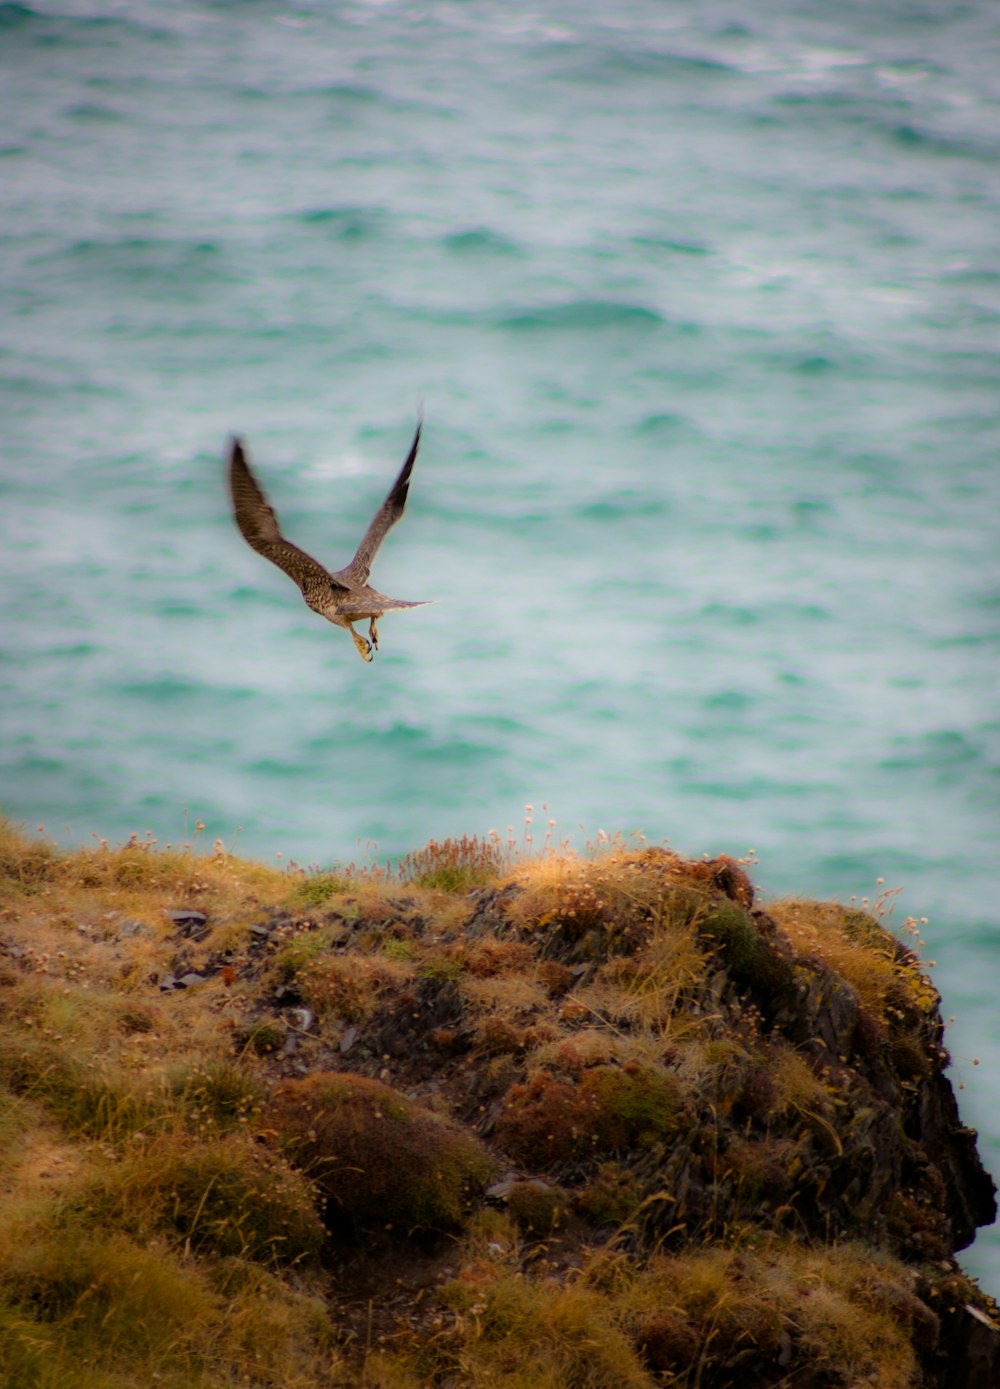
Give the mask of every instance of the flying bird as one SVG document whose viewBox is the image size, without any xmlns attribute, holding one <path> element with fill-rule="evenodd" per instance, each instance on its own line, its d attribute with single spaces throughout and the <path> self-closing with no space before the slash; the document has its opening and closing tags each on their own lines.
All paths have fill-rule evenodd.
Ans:
<svg viewBox="0 0 1000 1389">
<path fill-rule="evenodd" d="M 276 515 L 253 474 L 243 442 L 236 437 L 230 441 L 229 482 L 236 525 L 250 546 L 285 572 L 298 585 L 308 606 L 332 623 L 348 630 L 362 659 L 369 663 L 379 643 L 377 620 L 387 611 L 421 606 L 426 600 L 415 602 L 386 597 L 368 584 L 372 563 L 386 535 L 404 512 L 412 469 L 419 446 L 421 427 L 419 421 L 411 447 L 400 473 L 367 530 L 350 564 L 333 573 L 282 535 Z M 355 631 L 352 623 L 369 620 L 369 639 Z"/>
</svg>

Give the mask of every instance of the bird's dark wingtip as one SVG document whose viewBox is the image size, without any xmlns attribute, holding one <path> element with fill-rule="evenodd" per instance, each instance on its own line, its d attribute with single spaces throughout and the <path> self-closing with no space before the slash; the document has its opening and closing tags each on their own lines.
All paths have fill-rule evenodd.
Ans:
<svg viewBox="0 0 1000 1389">
<path fill-rule="evenodd" d="M 401 470 L 393 491 L 399 500 L 405 501 L 406 491 L 409 479 L 419 448 L 423 423 L 422 412 L 419 416 L 414 436 L 406 459 Z"/>
</svg>

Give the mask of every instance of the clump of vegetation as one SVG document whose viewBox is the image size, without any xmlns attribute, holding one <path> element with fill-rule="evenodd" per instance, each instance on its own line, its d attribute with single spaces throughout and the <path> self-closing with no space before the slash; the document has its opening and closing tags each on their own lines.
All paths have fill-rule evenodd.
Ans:
<svg viewBox="0 0 1000 1389">
<path fill-rule="evenodd" d="M 0 890 L 5 894 L 32 894 L 37 892 L 42 884 L 51 880 L 58 873 L 60 862 L 59 857 L 53 845 L 48 841 L 40 839 L 29 840 L 0 816 Z"/>
<path fill-rule="evenodd" d="M 496 881 L 507 867 L 507 853 L 498 837 L 488 838 L 464 835 L 460 838 L 446 838 L 442 841 L 431 840 L 426 846 L 403 857 L 397 865 L 398 878 L 404 883 L 447 893 L 460 893 Z"/>
<path fill-rule="evenodd" d="M 349 891 L 352 885 L 349 875 L 327 874 L 316 872 L 303 877 L 294 892 L 294 901 L 306 908 L 324 906 L 333 898 Z"/>
<path fill-rule="evenodd" d="M 538 1239 L 549 1238 L 565 1221 L 571 1205 L 568 1193 L 563 1188 L 533 1179 L 510 1182 L 505 1194 L 506 1206 L 520 1231 L 526 1235 Z"/>
<path fill-rule="evenodd" d="M 356 1021 L 370 1014 L 379 1001 L 411 977 L 413 971 L 405 962 L 386 955 L 371 957 L 317 956 L 301 969 L 296 978 L 304 999 L 324 1018 Z"/>
<path fill-rule="evenodd" d="M 244 1131 L 195 1141 L 188 1134 L 173 1132 L 131 1145 L 118 1161 L 82 1183 L 67 1198 L 67 1211 L 99 1228 L 108 1226 L 122 1230 L 144 1243 L 159 1234 L 168 1236 L 183 1250 L 235 1256 L 265 1264 L 292 1264 L 317 1257 L 327 1234 L 316 1210 L 316 1194 L 311 1184 Z"/>
<path fill-rule="evenodd" d="M 654 1258 L 638 1272 L 595 1264 L 590 1276 L 603 1284 L 609 1278 L 623 1278 L 635 1310 L 649 1309 L 638 1331 L 650 1369 L 684 1371 L 678 1352 L 694 1337 L 700 1351 L 690 1369 L 704 1366 L 710 1353 L 712 1362 L 738 1366 L 741 1383 L 765 1382 L 779 1362 L 790 1382 L 877 1383 L 887 1389 L 910 1389 L 919 1382 L 918 1362 L 910 1341 L 903 1305 L 911 1299 L 905 1267 L 853 1245 L 815 1251 L 803 1249 L 793 1240 L 765 1239 L 758 1248 L 713 1248 Z M 681 1382 L 698 1382 L 682 1374 Z"/>
<path fill-rule="evenodd" d="M 79 1056 L 73 1046 L 59 1034 L 40 1035 L 33 1031 L 19 1039 L 17 1027 L 8 1025 L 0 1029 L 0 1079 L 11 1096 L 42 1104 L 69 1133 L 115 1143 L 140 1128 L 160 1122 L 170 1109 L 162 1086 L 143 1084 L 113 1064 Z"/>
<path fill-rule="evenodd" d="M 644 1195 L 636 1174 L 626 1165 L 613 1161 L 602 1163 L 595 1174 L 577 1191 L 576 1208 L 595 1226 L 623 1226 L 632 1221 L 643 1204 Z"/>
<path fill-rule="evenodd" d="M 344 1073 L 317 1073 L 302 1079 L 281 1082 L 273 1094 L 268 1114 L 283 1150 L 309 1175 L 337 1212 L 358 1225 L 396 1226 L 403 1235 L 418 1229 L 447 1227 L 459 1223 L 471 1199 L 480 1192 L 495 1169 L 494 1161 L 469 1134 L 378 1081 Z"/>
<path fill-rule="evenodd" d="M 526 1165 L 546 1168 L 584 1156 L 607 1155 L 627 1148 L 648 1146 L 665 1138 L 676 1129 L 681 1113 L 681 1097 L 676 1079 L 663 1069 L 631 1061 L 624 1066 L 596 1065 L 573 1077 L 560 1076 L 548 1070 L 538 1070 L 526 1082 L 510 1087 L 498 1128 L 498 1138 L 511 1155 Z"/>
<path fill-rule="evenodd" d="M 212 1277 L 212 1267 L 160 1246 L 145 1248 L 118 1231 L 72 1225 L 60 1228 L 41 1220 L 18 1231 L 0 1230 L 4 1290 L 0 1316 L 0 1343 L 6 1384 L 12 1389 L 33 1389 L 41 1385 L 72 1384 L 75 1389 L 112 1389 L 119 1385 L 164 1381 L 183 1389 L 205 1389 L 216 1384 L 299 1385 L 320 1386 L 339 1360 L 320 1299 L 236 1260 L 227 1275 Z"/>
<path fill-rule="evenodd" d="M 276 957 L 276 962 L 284 980 L 290 981 L 316 961 L 326 959 L 339 937 L 339 931 L 331 924 L 297 932 L 283 943 Z"/>
<path fill-rule="evenodd" d="M 522 1278 L 517 1271 L 498 1263 L 468 1267 L 442 1289 L 441 1298 L 456 1314 L 449 1335 L 442 1336 L 433 1348 L 434 1362 L 423 1364 L 441 1374 L 465 1372 L 464 1383 L 480 1385 L 543 1386 L 547 1389 L 570 1389 L 571 1385 L 593 1389 L 653 1389 L 633 1339 L 613 1305 L 600 1291 L 579 1281 L 547 1286 L 543 1280 Z"/>
</svg>

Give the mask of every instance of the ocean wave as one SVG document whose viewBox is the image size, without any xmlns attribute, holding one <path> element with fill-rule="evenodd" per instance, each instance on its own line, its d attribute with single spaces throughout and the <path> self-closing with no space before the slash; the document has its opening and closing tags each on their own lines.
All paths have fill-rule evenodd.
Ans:
<svg viewBox="0 0 1000 1389">
<path fill-rule="evenodd" d="M 559 57 L 559 67 L 552 66 L 549 75 L 552 80 L 585 81 L 599 85 L 611 85 L 643 78 L 665 80 L 688 77 L 699 81 L 715 75 L 725 77 L 736 75 L 739 69 L 718 54 L 607 46 L 578 43 L 556 43 L 546 46 L 546 53 Z"/>
<path fill-rule="evenodd" d="M 897 146 L 944 157 L 996 160 L 999 152 L 996 145 L 989 146 L 984 141 L 970 137 L 962 138 L 930 129 L 912 122 L 903 122 L 889 128 L 887 134 Z"/>
<path fill-rule="evenodd" d="M 16 3 L 0 3 L 0 27 L 7 29 L 14 29 L 29 24 L 40 17 L 38 12 L 29 7 Z"/>
<path fill-rule="evenodd" d="M 92 36 L 118 32 L 123 35 L 139 34 L 147 38 L 173 40 L 174 36 L 160 25 L 149 20 L 141 20 L 137 14 L 128 14 L 124 7 L 115 14 L 97 13 L 55 13 L 11 1 L 0 5 L 0 30 L 15 34 L 19 32 L 32 36 L 37 34 L 47 46 L 70 45 Z"/>
<path fill-rule="evenodd" d="M 681 431 L 687 431 L 692 429 L 691 422 L 686 418 L 678 414 L 667 411 L 661 411 L 652 414 L 646 415 L 633 425 L 633 432 L 639 436 L 656 436 L 668 434 L 673 435 Z"/>
<path fill-rule="evenodd" d="M 484 227 L 476 227 L 447 234 L 441 238 L 441 243 L 447 251 L 461 255 L 489 255 L 522 256 L 523 252 L 517 244 L 506 236 Z"/>
<path fill-rule="evenodd" d="M 894 739 L 896 751 L 881 760 L 879 765 L 886 770 L 899 771 L 913 771 L 919 774 L 933 772 L 939 777 L 943 773 L 956 781 L 962 781 L 968 774 L 968 767 L 983 761 L 983 751 L 965 731 L 950 729 L 941 729 L 927 732 L 921 735 Z"/>
<path fill-rule="evenodd" d="M 58 268 L 73 276 L 100 276 L 127 284 L 158 285 L 173 298 L 180 290 L 235 278 L 219 243 L 210 239 L 174 237 L 134 237 L 83 238 L 34 257 L 31 264 L 50 273 Z"/>
<path fill-rule="evenodd" d="M 674 509 L 669 502 L 651 496 L 648 491 L 638 491 L 634 493 L 617 493 L 593 500 L 574 509 L 574 514 L 581 519 L 598 522 L 616 522 L 638 517 L 644 520 L 653 520 L 671 515 Z"/>
<path fill-rule="evenodd" d="M 679 789 L 685 792 L 722 801 L 750 802 L 759 801 L 764 802 L 775 796 L 789 800 L 794 806 L 804 800 L 827 795 L 836 788 L 834 782 L 820 782 L 755 775 L 756 776 L 716 779 L 709 777 L 690 777 L 679 785 Z"/>
<path fill-rule="evenodd" d="M 711 247 L 695 242 L 691 242 L 649 234 L 636 234 L 631 239 L 633 245 L 654 250 L 665 250 L 679 255 L 700 257 L 712 254 Z"/>
<path fill-rule="evenodd" d="M 156 704 L 165 704 L 180 700 L 203 696 L 208 692 L 202 683 L 181 679 L 171 676 L 162 676 L 122 682 L 116 686 L 116 694 L 130 698 L 136 698 Z"/>
<path fill-rule="evenodd" d="M 771 107 L 793 110 L 795 123 L 813 123 L 827 127 L 835 120 L 863 135 L 882 140 L 896 149 L 921 154 L 995 161 L 998 153 L 996 141 L 991 142 L 985 132 L 961 135 L 933 128 L 915 98 L 845 88 L 819 90 L 794 90 L 775 93 L 770 98 Z"/>
<path fill-rule="evenodd" d="M 290 219 L 302 226 L 322 230 L 338 240 L 349 241 L 361 241 L 371 239 L 385 229 L 388 221 L 388 215 L 384 208 L 358 205 L 306 208 L 288 215 Z"/>
<path fill-rule="evenodd" d="M 297 95 L 316 96 L 330 99 L 335 103 L 353 107 L 358 105 L 377 104 L 382 105 L 385 101 L 385 96 L 374 87 L 364 84 L 348 82 L 339 82 L 298 90 Z"/>
<path fill-rule="evenodd" d="M 664 320 L 659 313 L 643 306 L 620 301 L 593 299 L 578 299 L 564 303 L 525 309 L 502 317 L 498 321 L 498 326 L 515 332 L 603 330 L 623 327 L 645 329 L 652 329 L 663 325 Z"/>
<path fill-rule="evenodd" d="M 65 114 L 71 119 L 87 123 L 121 122 L 128 119 L 124 112 L 120 112 L 105 104 L 97 102 L 82 102 L 67 108 Z"/>
</svg>

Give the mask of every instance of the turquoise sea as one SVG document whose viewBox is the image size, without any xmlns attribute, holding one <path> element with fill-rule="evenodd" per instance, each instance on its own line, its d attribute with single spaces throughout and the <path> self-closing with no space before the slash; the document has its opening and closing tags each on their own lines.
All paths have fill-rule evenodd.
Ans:
<svg viewBox="0 0 1000 1389">
<path fill-rule="evenodd" d="M 1000 665 L 1000 8 L 991 0 L 779 0 L 447 1 L 37 0 L 0 4 L 0 687 L 0 801 L 8 815 L 67 843 L 149 837 L 309 865 L 402 854 L 433 837 L 490 832 L 575 843 L 632 830 L 691 854 L 756 851 L 761 890 L 847 899 L 902 887 L 890 925 L 918 916 L 944 1003 L 964 1119 L 980 1128 L 983 1159 L 1000 1176 Z M 228 434 L 242 433 L 288 535 L 334 568 L 346 563 L 404 457 L 421 405 L 426 424 L 406 517 L 381 551 L 373 579 L 384 592 L 434 605 L 385 617 L 377 659 L 364 666 L 346 635 L 311 613 L 287 578 L 247 548 L 230 519 L 222 462 Z M 989 1290 L 1000 1294 L 1000 1232 L 990 1231 L 963 1257 Z"/>
</svg>

